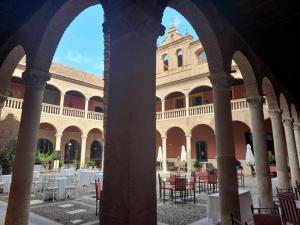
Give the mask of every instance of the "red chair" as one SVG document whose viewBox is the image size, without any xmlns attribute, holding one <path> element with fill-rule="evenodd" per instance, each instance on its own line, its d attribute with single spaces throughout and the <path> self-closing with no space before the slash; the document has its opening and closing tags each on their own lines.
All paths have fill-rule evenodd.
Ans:
<svg viewBox="0 0 300 225">
<path fill-rule="evenodd" d="M 198 179 L 196 179 L 197 184 L 198 182 L 199 193 L 201 193 L 201 189 L 202 187 L 203 191 L 206 191 L 205 186 L 206 182 L 207 184 L 208 178 L 208 173 L 206 172 L 199 172 L 196 174 Z"/>
<path fill-rule="evenodd" d="M 206 183 L 207 189 L 209 193 L 212 189 L 214 193 L 215 192 L 216 192 L 218 188 L 218 177 L 216 172 L 212 172 L 214 173 L 208 173 L 208 179 Z"/>
<path fill-rule="evenodd" d="M 279 210 L 276 204 L 274 202 L 274 207 L 272 208 L 254 208 L 251 204 L 251 210 L 253 214 L 253 219 L 254 225 L 281 225 L 281 219 L 279 214 Z"/>
<path fill-rule="evenodd" d="M 98 209 L 100 212 L 100 206 L 102 205 L 103 191 L 102 193 L 101 183 L 99 179 L 97 180 L 95 180 L 95 184 L 96 198 L 96 217 L 98 214 Z M 99 209 L 98 207 L 99 205 Z"/>
<path fill-rule="evenodd" d="M 282 218 L 283 224 L 287 224 L 287 222 L 291 224 L 298 225 L 300 225 L 300 218 L 299 211 L 296 206 L 295 200 L 296 200 L 294 193 L 288 192 L 279 192 L 278 195 L 278 197 L 281 209 Z"/>
<path fill-rule="evenodd" d="M 175 204 L 178 197 L 183 201 L 186 202 L 187 192 L 187 181 L 186 177 L 175 176 L 175 185 L 173 189 L 173 199 L 175 200 Z M 179 196 L 177 195 L 179 192 Z"/>
</svg>

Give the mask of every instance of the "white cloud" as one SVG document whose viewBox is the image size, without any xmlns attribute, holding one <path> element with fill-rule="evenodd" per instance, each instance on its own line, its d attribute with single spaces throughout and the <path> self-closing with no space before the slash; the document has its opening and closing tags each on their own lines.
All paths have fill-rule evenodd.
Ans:
<svg viewBox="0 0 300 225">
<path fill-rule="evenodd" d="M 69 51 L 66 56 L 66 59 L 72 62 L 79 64 L 87 64 L 91 63 L 91 59 L 89 57 L 85 56 L 82 54 L 78 52 L 73 51 Z"/>
</svg>

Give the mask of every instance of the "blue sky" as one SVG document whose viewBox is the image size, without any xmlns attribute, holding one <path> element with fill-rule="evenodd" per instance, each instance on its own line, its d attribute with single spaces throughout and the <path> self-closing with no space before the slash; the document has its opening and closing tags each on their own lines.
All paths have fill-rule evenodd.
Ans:
<svg viewBox="0 0 300 225">
<path fill-rule="evenodd" d="M 59 44 L 54 57 L 54 61 L 88 72 L 101 76 L 103 73 L 103 56 L 104 48 L 102 27 L 103 19 L 103 11 L 102 6 L 98 5 L 89 8 L 84 11 L 78 16 L 75 19 L 66 30 Z M 170 8 L 167 8 L 164 13 L 162 24 L 168 29 L 173 23 L 183 35 L 186 31 L 195 38 L 197 36 L 194 30 L 184 17 L 176 11 Z M 158 43 L 165 39 L 165 35 L 158 38 Z"/>
</svg>

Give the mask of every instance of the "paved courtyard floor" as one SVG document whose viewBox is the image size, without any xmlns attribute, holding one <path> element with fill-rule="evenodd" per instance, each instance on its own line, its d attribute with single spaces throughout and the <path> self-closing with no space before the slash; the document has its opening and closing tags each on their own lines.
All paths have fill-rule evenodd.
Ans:
<svg viewBox="0 0 300 225">
<path fill-rule="evenodd" d="M 82 225 L 90 225 L 99 224 L 98 216 L 95 215 L 96 210 L 94 193 L 92 193 L 90 189 L 82 189 L 76 199 L 77 200 L 55 201 L 48 201 L 46 202 L 42 201 L 42 193 L 37 193 L 31 197 L 31 206 L 30 210 L 31 212 L 29 225 L 71 225 L 75 224 Z M 176 204 L 171 201 L 166 201 L 165 204 L 158 199 L 157 208 L 157 213 L 158 225 L 209 225 L 206 218 L 207 208 L 208 194 L 204 193 L 198 194 L 197 192 L 195 205 L 192 201 Z M 249 177 L 245 177 L 245 188 L 250 189 L 254 205 L 257 205 L 256 181 L 255 178 Z M 0 194 L 0 224 L 4 224 L 6 204 L 8 198 L 7 194 Z"/>
</svg>

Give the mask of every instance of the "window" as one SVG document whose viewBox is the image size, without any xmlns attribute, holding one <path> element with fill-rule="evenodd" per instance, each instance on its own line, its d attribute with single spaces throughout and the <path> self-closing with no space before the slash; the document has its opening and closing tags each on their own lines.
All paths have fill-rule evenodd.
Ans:
<svg viewBox="0 0 300 225">
<path fill-rule="evenodd" d="M 164 54 L 162 58 L 163 59 L 164 71 L 168 71 L 169 63 L 169 56 L 166 54 Z"/>
<path fill-rule="evenodd" d="M 176 99 L 175 102 L 175 107 L 176 109 L 183 108 L 184 108 L 184 99 L 182 98 L 180 99 Z"/>
<path fill-rule="evenodd" d="M 195 96 L 193 99 L 193 106 L 203 105 L 202 104 L 202 96 Z"/>
<path fill-rule="evenodd" d="M 180 48 L 179 51 L 178 49 L 176 53 L 177 57 L 178 67 L 182 67 L 183 65 L 183 52 Z"/>
<path fill-rule="evenodd" d="M 208 160 L 207 143 L 208 142 L 202 141 L 197 141 L 196 144 L 196 160 L 198 160 L 202 162 L 207 162 Z"/>
<path fill-rule="evenodd" d="M 101 166 L 102 152 L 102 146 L 100 142 L 95 140 L 91 145 L 90 150 L 90 159 L 96 162 L 96 164 L 99 168 Z"/>
<path fill-rule="evenodd" d="M 81 148 L 79 143 L 76 140 L 72 139 L 68 142 L 66 143 L 65 148 L 64 162 L 66 163 L 70 163 L 74 160 L 80 160 L 80 152 Z"/>
<path fill-rule="evenodd" d="M 98 106 L 96 106 L 94 110 L 94 111 L 99 113 L 103 113 L 103 108 L 102 108 Z"/>
<path fill-rule="evenodd" d="M 199 52 L 195 55 L 197 55 L 197 58 L 199 63 L 204 62 L 208 61 L 207 60 L 207 59 L 206 55 L 204 51 L 200 52 Z"/>
</svg>

